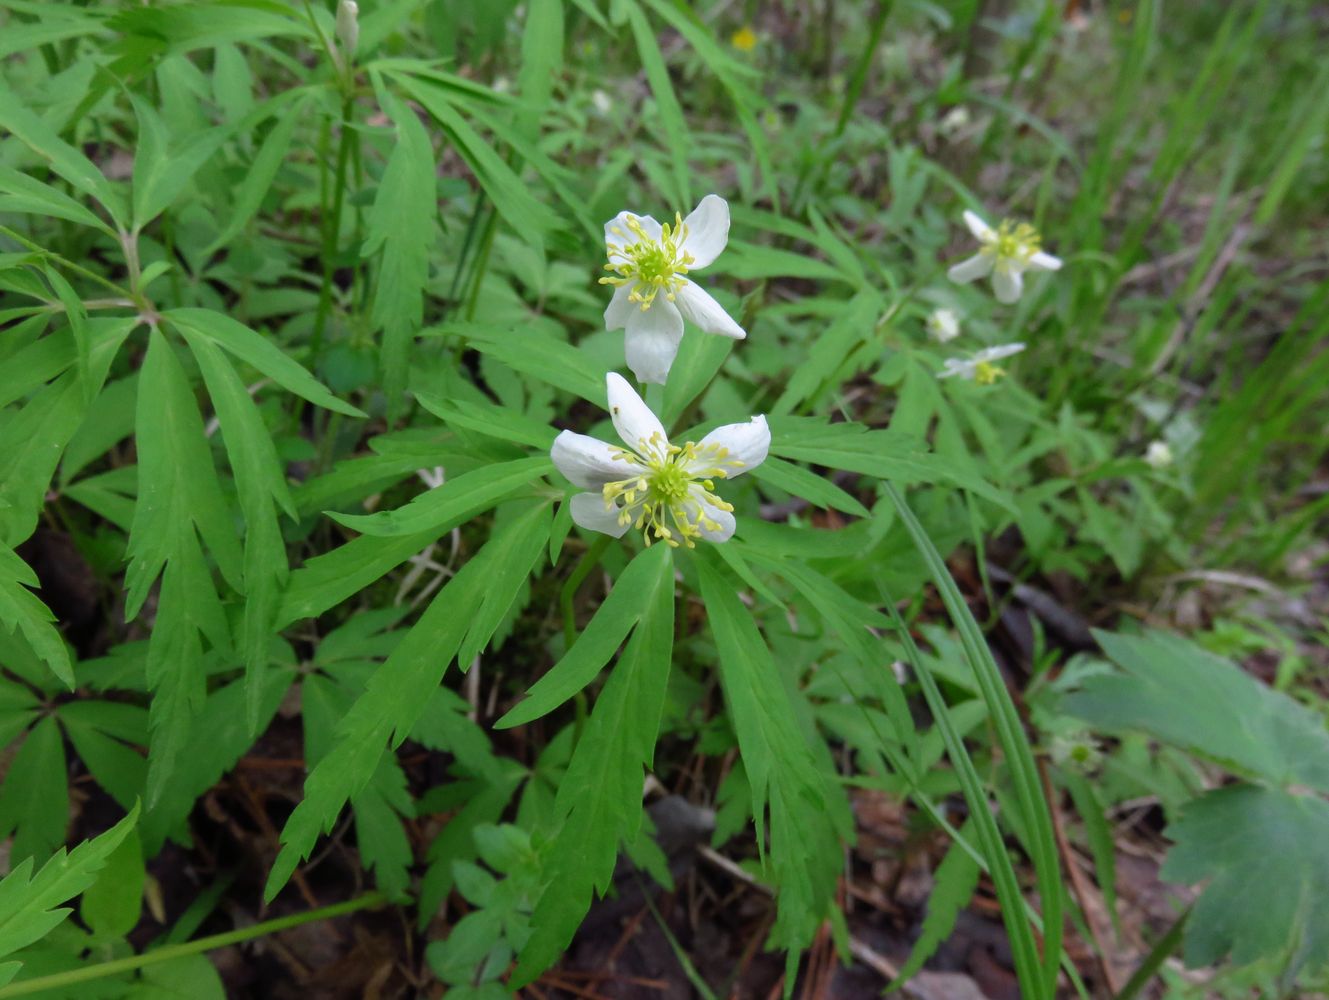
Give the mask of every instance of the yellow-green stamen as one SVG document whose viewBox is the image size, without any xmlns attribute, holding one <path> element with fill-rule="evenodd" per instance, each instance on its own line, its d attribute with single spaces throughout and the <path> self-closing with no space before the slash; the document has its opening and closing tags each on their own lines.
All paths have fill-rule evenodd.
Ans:
<svg viewBox="0 0 1329 1000">
<path fill-rule="evenodd" d="M 721 531 L 723 526 L 706 512 L 711 507 L 730 512 L 734 508 L 713 493 L 715 478 L 727 478 L 731 472 L 743 468 L 744 462 L 732 456 L 727 448 L 717 445 L 702 446 L 689 442 L 681 446 L 670 445 L 657 430 L 650 438 L 639 440 L 637 450 L 614 449 L 614 456 L 640 471 L 628 479 L 606 484 L 602 489 L 606 510 L 617 510 L 619 525 L 631 525 L 642 532 L 647 546 L 655 539 L 661 539 L 671 546 L 693 547 L 703 531 Z"/>
<path fill-rule="evenodd" d="M 662 290 L 671 302 L 686 282 L 685 276 L 694 262 L 693 256 L 682 249 L 688 233 L 680 214 L 676 213 L 675 223 L 663 225 L 659 239 L 650 238 L 639 218 L 628 214 L 624 221 L 628 232 L 617 226 L 610 231 L 622 240 L 621 244 L 607 244 L 608 261 L 604 268 L 614 275 L 600 278 L 600 283 L 618 286 L 632 285 L 628 300 L 639 304 L 643 311 L 648 310 Z M 626 242 L 634 236 L 636 241 Z"/>
<path fill-rule="evenodd" d="M 1017 223 L 1009 219 L 1002 221 L 994 235 L 985 242 L 981 252 L 994 257 L 994 267 L 1007 268 L 1013 263 L 1027 265 L 1029 261 L 1041 249 L 1041 236 L 1029 223 Z"/>
</svg>

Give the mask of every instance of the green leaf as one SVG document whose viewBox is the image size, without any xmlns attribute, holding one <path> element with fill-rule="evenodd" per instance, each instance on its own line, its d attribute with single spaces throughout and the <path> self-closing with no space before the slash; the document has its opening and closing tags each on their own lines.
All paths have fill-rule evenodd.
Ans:
<svg viewBox="0 0 1329 1000">
<path fill-rule="evenodd" d="M 120 193 L 85 155 L 61 139 L 45 121 L 28 109 L 28 103 L 0 84 L 0 130 L 9 131 L 49 163 L 53 170 L 72 185 L 101 204 L 119 228 L 124 228 L 126 214 L 123 200 Z"/>
<path fill-rule="evenodd" d="M 154 696 L 150 703 L 151 743 L 149 757 L 148 807 L 153 808 L 178 758 L 186 752 L 190 720 L 204 701 L 201 636 L 205 634 L 215 647 L 227 648 L 231 634 L 199 541 L 201 533 L 228 582 L 239 591 L 243 575 L 235 541 L 233 519 L 222 495 L 198 408 L 183 370 L 162 333 L 153 330 L 141 371 L 136 423 L 139 464 L 139 493 L 128 545 L 126 619 L 139 613 L 158 574 L 163 574 L 146 668 L 148 685 Z"/>
<path fill-rule="evenodd" d="M 365 534 L 380 537 L 391 537 L 432 532 L 437 536 L 444 530 L 442 526 L 491 506 L 502 498 L 552 471 L 552 463 L 547 456 L 537 456 L 482 467 L 457 477 L 417 497 L 402 508 L 368 515 L 346 515 L 328 512 L 336 521 Z"/>
<path fill-rule="evenodd" d="M 163 314 L 186 338 L 201 337 L 211 340 L 236 357 L 250 365 L 289 391 L 314 404 L 348 416 L 362 418 L 366 415 L 355 407 L 336 398 L 303 367 L 284 353 L 272 342 L 230 317 L 211 310 L 195 308 L 179 308 Z"/>
<path fill-rule="evenodd" d="M 96 229 L 115 239 L 116 231 L 85 206 L 62 192 L 36 179 L 9 166 L 0 164 L 0 211 L 45 216 L 63 219 Z"/>
<path fill-rule="evenodd" d="M 908 958 L 900 968 L 896 978 L 886 989 L 886 993 L 894 992 L 915 975 L 952 933 L 960 913 L 965 909 L 977 888 L 980 869 L 972 857 L 956 841 L 952 843 L 934 873 L 934 883 L 921 929 Z"/>
<path fill-rule="evenodd" d="M 430 256 L 436 241 L 437 187 L 434 151 L 429 136 L 413 110 L 392 96 L 374 77 L 379 103 L 396 128 L 392 150 L 367 221 L 367 234 L 362 253 L 365 259 L 381 252 L 370 315 L 374 325 L 383 331 L 382 352 L 384 387 L 392 412 L 399 408 L 406 385 L 410 349 L 424 321 L 424 291 L 428 281 Z"/>
<path fill-rule="evenodd" d="M 486 647 L 510 611 L 528 577 L 534 573 L 548 541 L 552 517 L 551 503 L 541 502 L 517 518 L 497 534 L 489 544 L 496 548 L 493 558 L 495 570 L 487 582 L 480 604 L 472 618 L 466 636 L 456 657 L 464 669 L 469 669 L 476 656 Z"/>
<path fill-rule="evenodd" d="M 1094 633 L 1106 653 L 1124 671 L 1093 675 L 1064 700 L 1064 710 L 1095 725 L 1112 729 L 1139 729 L 1180 748 L 1205 754 L 1244 774 L 1282 785 L 1301 784 L 1329 792 L 1329 735 L 1320 714 L 1261 683 L 1241 669 L 1178 636 L 1152 630 L 1139 637 L 1101 632 Z"/>
<path fill-rule="evenodd" d="M 777 917 L 771 932 L 772 942 L 787 950 L 786 967 L 791 983 L 800 950 L 808 946 L 832 907 L 841 863 L 842 841 L 852 837 L 852 820 L 843 793 L 836 787 L 833 776 L 822 771 L 797 720 L 794 707 L 767 644 L 734 588 L 706 558 L 696 560 L 701 593 L 718 651 L 719 674 L 751 790 L 752 809 L 763 870 L 777 891 Z"/>
<path fill-rule="evenodd" d="M 1207 882 L 1186 923 L 1184 954 L 1188 967 L 1216 966 L 1228 954 L 1238 966 L 1261 960 L 1279 960 L 1283 981 L 1290 985 L 1300 969 L 1323 970 L 1329 962 L 1329 814 L 1329 804 L 1317 796 L 1243 784 L 1211 791 L 1186 805 L 1165 833 L 1175 841 L 1160 872 L 1162 878 L 1188 884 Z"/>
<path fill-rule="evenodd" d="M 245 601 L 241 627 L 240 650 L 246 667 L 247 715 L 252 731 L 256 732 L 261 705 L 262 673 L 267 663 L 269 641 L 289 571 L 276 509 L 277 503 L 295 520 L 296 514 L 275 447 L 257 407 L 230 362 L 214 342 L 198 336 L 189 342 L 213 401 L 235 479 L 246 526 L 243 570 Z"/>
<path fill-rule="evenodd" d="M 208 247 L 204 256 L 209 256 L 228 244 L 242 231 L 258 210 L 284 162 L 289 151 L 294 131 L 305 115 L 305 103 L 299 102 L 280 118 L 268 133 L 234 194 L 234 198 L 223 229 Z"/>
<path fill-rule="evenodd" d="M 477 349 L 514 369 L 601 406 L 605 403 L 606 394 L 604 373 L 586 353 L 565 342 L 557 340 L 529 326 L 498 330 L 471 324 L 449 324 L 434 329 L 435 333 L 461 335 Z"/>
<path fill-rule="evenodd" d="M 521 67 L 517 86 L 523 99 L 523 107 L 518 116 L 518 128 L 535 138 L 538 134 L 540 118 L 549 105 L 563 63 L 564 21 L 562 0 L 531 0 L 527 7 L 527 12 L 522 34 Z"/>
<path fill-rule="evenodd" d="M 227 125 L 199 132 L 172 143 L 167 126 L 152 106 L 136 96 L 130 94 L 138 123 L 132 185 L 132 211 L 134 231 L 140 230 L 165 210 L 183 190 L 206 160 L 214 153 L 232 129 Z"/>
<path fill-rule="evenodd" d="M 188 753 L 166 779 L 153 811 L 143 817 L 142 834 L 146 856 L 155 856 L 168 836 L 188 845 L 190 834 L 186 821 L 197 800 L 221 779 L 251 747 L 253 742 L 245 709 L 247 696 L 245 683 L 237 682 L 225 686 L 210 694 L 191 724 L 191 741 Z M 269 670 L 265 674 L 259 730 L 265 729 L 275 715 L 295 676 L 292 670 Z"/>
<path fill-rule="evenodd" d="M 531 193 L 528 187 L 503 159 L 470 125 L 452 104 L 448 93 L 433 84 L 405 74 L 394 74 L 394 79 L 422 105 L 438 123 L 459 155 L 464 159 L 489 197 L 498 213 L 518 235 L 536 243 L 546 234 L 565 228 L 561 218 Z"/>
<path fill-rule="evenodd" d="M 315 617 L 358 592 L 437 540 L 440 535 L 460 523 L 474 511 L 468 511 L 442 528 L 385 539 L 368 535 L 357 538 L 329 552 L 313 558 L 291 574 L 276 620 L 276 628 L 285 628 L 299 619 Z"/>
<path fill-rule="evenodd" d="M 625 14 L 630 25 L 640 61 L 652 93 L 664 132 L 664 144 L 672 166 L 676 188 L 671 195 L 681 204 L 689 207 L 677 209 L 686 213 L 693 206 L 688 153 L 693 146 L 685 118 L 654 30 L 646 14 L 635 0 L 622 0 L 620 8 Z"/>
<path fill-rule="evenodd" d="M 769 457 L 752 471 L 757 479 L 771 484 L 795 497 L 804 499 L 816 507 L 833 508 L 858 517 L 869 517 L 870 513 L 858 500 L 827 479 L 811 471 L 776 458 Z"/>
<path fill-rule="evenodd" d="M 558 790 L 555 808 L 565 819 L 548 852 L 548 868 L 552 876 L 540 895 L 531 919 L 531 935 L 521 953 L 512 985 L 526 985 L 558 959 L 589 908 L 593 891 L 603 896 L 610 886 L 620 844 L 635 844 L 641 827 L 643 769 L 651 766 L 668 684 L 673 642 L 674 614 L 673 587 L 656 584 L 649 592 L 640 623 L 599 696 Z M 668 546 L 659 545 L 643 554 L 659 551 L 659 578 L 673 582 L 673 565 Z"/>
<path fill-rule="evenodd" d="M 105 867 L 95 882 L 84 892 L 80 907 L 80 918 L 96 937 L 106 940 L 124 937 L 137 925 L 141 911 L 146 875 L 141 842 L 136 828 L 131 828 L 128 834 L 108 856 Z"/>
<path fill-rule="evenodd" d="M 640 551 L 627 566 L 590 622 L 572 646 L 551 670 L 532 685 L 523 700 L 495 723 L 495 728 L 508 728 L 525 724 L 551 712 L 589 684 L 613 655 L 628 634 L 651 606 L 659 589 L 672 589 L 672 563 L 666 545 L 656 545 Z"/>
<path fill-rule="evenodd" d="M 0 838 L 15 833 L 10 856 L 17 859 L 38 858 L 45 859 L 63 843 L 69 818 L 67 767 L 62 739 L 55 719 L 47 716 L 29 731 L 23 743 L 11 760 L 0 795 Z"/>
<path fill-rule="evenodd" d="M 30 858 L 19 862 L 0 884 L 0 958 L 43 938 L 69 914 L 70 909 L 57 909 L 61 904 L 85 891 L 92 883 L 111 855 L 136 824 L 138 812 L 137 807 L 114 827 L 93 840 L 85 842 L 67 854 L 62 848 L 32 877 L 33 863 Z"/>
<path fill-rule="evenodd" d="M 56 616 L 28 588 L 39 588 L 39 581 L 35 573 L 12 549 L 0 543 L 0 624 L 11 632 L 19 632 L 35 652 L 63 684 L 72 691 L 75 685 L 70 655 L 63 637 L 55 627 Z"/>
<path fill-rule="evenodd" d="M 485 588 L 499 568 L 494 564 L 504 547 L 492 540 L 441 589 L 428 608 L 369 680 L 366 689 L 339 724 L 335 744 L 306 779 L 304 798 L 292 813 L 281 834 L 282 846 L 263 892 L 270 901 L 290 878 L 301 859 L 309 856 L 320 833 L 332 829 L 343 806 L 369 783 L 388 744 L 400 743 L 427 709 L 431 696 L 459 648 L 485 597 Z"/>
<path fill-rule="evenodd" d="M 447 400 L 417 393 L 417 401 L 427 410 L 451 426 L 459 427 L 500 440 L 508 441 L 548 452 L 558 432 L 548 425 L 509 408 L 487 403 L 451 399 Z"/>
<path fill-rule="evenodd" d="M 868 475 L 904 486 L 920 483 L 948 482 L 988 499 L 1018 515 L 1018 511 L 1006 495 L 975 475 L 939 455 L 921 449 L 926 447 L 921 440 L 886 430 L 870 430 L 860 424 L 846 422 L 831 424 L 821 419 L 800 419 L 787 417 L 772 418 L 772 453 L 782 457 Z"/>
</svg>

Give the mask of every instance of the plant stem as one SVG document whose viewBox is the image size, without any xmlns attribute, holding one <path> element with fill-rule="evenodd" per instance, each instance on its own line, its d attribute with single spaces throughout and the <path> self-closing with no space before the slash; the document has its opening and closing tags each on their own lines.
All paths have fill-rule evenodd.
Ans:
<svg viewBox="0 0 1329 1000">
<path fill-rule="evenodd" d="M 308 923 L 331 918 L 386 903 L 388 898 L 380 892 L 372 892 L 352 900 L 285 917 L 274 919 L 237 930 L 198 939 L 190 942 L 162 947 L 142 954 L 14 983 L 0 989 L 0 1000 L 69 986 L 139 969 L 154 964 L 218 949 Z"/>
<path fill-rule="evenodd" d="M 75 263 L 56 253 L 45 248 L 6 226 L 0 225 L 0 235 L 5 235 L 29 250 L 53 261 L 72 272 L 102 285 L 122 297 L 129 298 L 131 294 L 128 290 L 104 277 Z"/>
<path fill-rule="evenodd" d="M 325 220 L 323 248 L 323 276 L 311 344 L 310 368 L 316 368 L 322 350 L 325 328 L 331 305 L 333 275 L 340 234 L 352 130 L 350 123 L 353 107 L 352 98 L 348 95 L 342 103 L 337 159 L 334 181 L 333 204 L 330 219 Z"/>
</svg>

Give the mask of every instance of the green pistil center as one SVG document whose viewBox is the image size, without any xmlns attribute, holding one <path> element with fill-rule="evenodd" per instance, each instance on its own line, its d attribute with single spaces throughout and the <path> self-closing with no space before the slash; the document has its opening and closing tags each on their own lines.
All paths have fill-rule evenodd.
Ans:
<svg viewBox="0 0 1329 1000">
<path fill-rule="evenodd" d="M 682 248 L 688 231 L 677 212 L 674 223 L 663 225 L 659 238 L 651 238 L 638 218 L 628 215 L 624 222 L 626 229 L 616 227 L 612 232 L 625 242 L 618 244 L 610 243 L 607 248 L 608 261 L 604 268 L 613 276 L 601 277 L 600 283 L 618 286 L 631 285 L 629 300 L 640 305 L 643 311 L 649 308 L 662 290 L 670 302 L 687 281 L 685 277 L 694 261 L 694 257 Z"/>
<path fill-rule="evenodd" d="M 1031 225 L 1007 219 L 1002 221 L 987 249 L 1000 261 L 1015 261 L 1026 262 L 1040 250 L 1040 235 Z"/>
<path fill-rule="evenodd" d="M 648 486 L 652 499 L 671 505 L 687 496 L 691 480 L 687 473 L 677 464 L 668 460 L 664 463 L 655 465 L 654 470 L 648 480 Z"/>
</svg>

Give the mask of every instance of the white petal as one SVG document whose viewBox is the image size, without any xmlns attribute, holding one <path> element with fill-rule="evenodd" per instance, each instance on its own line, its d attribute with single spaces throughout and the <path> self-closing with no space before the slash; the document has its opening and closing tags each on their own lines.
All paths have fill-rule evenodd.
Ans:
<svg viewBox="0 0 1329 1000">
<path fill-rule="evenodd" d="M 734 516 L 731 512 L 715 507 L 700 498 L 701 489 L 694 486 L 692 490 L 692 495 L 700 507 L 706 518 L 719 525 L 719 529 L 712 529 L 699 525 L 700 536 L 712 542 L 725 542 L 734 534 L 736 527 L 736 521 Z"/>
<path fill-rule="evenodd" d="M 614 456 L 614 447 L 593 437 L 564 430 L 558 435 L 551 449 L 551 459 L 562 474 L 575 485 L 584 489 L 598 489 L 606 483 L 620 481 L 631 477 L 639 471 L 628 463 Z"/>
<path fill-rule="evenodd" d="M 947 359 L 944 363 L 944 369 L 936 376 L 940 378 L 959 377 L 967 379 L 974 379 L 976 366 L 974 362 L 957 359 Z"/>
<path fill-rule="evenodd" d="M 993 259 L 991 255 L 981 253 L 975 255 L 964 261 L 951 267 L 948 271 L 948 277 L 953 281 L 959 283 L 967 283 L 986 276 L 993 270 Z"/>
<path fill-rule="evenodd" d="M 628 300 L 635 285 L 635 281 L 616 287 L 610 302 L 604 313 L 605 327 L 607 331 L 612 331 L 625 328 L 630 317 L 631 311 L 640 309 L 637 305 Z"/>
<path fill-rule="evenodd" d="M 1023 351 L 1026 345 L 1020 341 L 984 349 L 974 354 L 971 359 L 974 363 L 983 362 L 991 362 L 1003 359 Z"/>
<path fill-rule="evenodd" d="M 1017 302 L 1021 295 L 1023 283 L 1021 271 L 1012 268 L 995 269 L 992 275 L 992 281 L 995 297 L 999 303 L 1010 304 Z"/>
<path fill-rule="evenodd" d="M 626 445 L 638 453 L 648 457 L 667 444 L 667 438 L 662 424 L 622 376 L 610 371 L 606 377 L 609 412 L 615 428 Z"/>
<path fill-rule="evenodd" d="M 624 210 L 604 225 L 606 247 L 619 247 L 637 242 L 638 238 L 627 225 L 628 218 L 636 218 L 649 238 L 654 241 L 658 241 L 662 232 L 660 223 L 650 216 L 641 216 Z"/>
<path fill-rule="evenodd" d="M 602 494 L 588 492 L 576 494 L 570 499 L 570 511 L 573 522 L 584 528 L 619 538 L 630 528 L 631 523 L 619 524 L 619 511 L 617 507 L 611 507 L 607 509 Z"/>
<path fill-rule="evenodd" d="M 693 257 L 692 269 L 704 268 L 714 261 L 726 246 L 730 224 L 730 212 L 726 201 L 717 195 L 709 193 L 684 220 L 686 236 L 681 247 Z"/>
<path fill-rule="evenodd" d="M 739 340 L 745 339 L 746 333 L 713 297 L 693 282 L 687 281 L 676 294 L 675 303 L 683 316 L 707 333 L 716 334 Z"/>
<path fill-rule="evenodd" d="M 645 312 L 636 306 L 626 321 L 625 348 L 626 362 L 640 382 L 664 384 L 670 368 L 676 355 L 683 332 L 683 319 L 676 305 L 660 295 Z"/>
<path fill-rule="evenodd" d="M 975 213 L 966 209 L 963 214 L 963 218 L 966 225 L 975 238 L 984 243 L 992 241 L 996 238 L 996 233 L 984 220 Z"/>
<path fill-rule="evenodd" d="M 1041 251 L 1032 255 L 1028 263 L 1030 268 L 1035 270 L 1056 271 L 1060 269 L 1063 263 L 1061 259 Z"/>
<path fill-rule="evenodd" d="M 726 478 L 732 479 L 749 471 L 762 463 L 768 455 L 771 440 L 771 436 L 765 415 L 757 415 L 746 422 L 721 426 L 708 433 L 698 444 L 699 450 L 711 446 L 724 447 L 728 452 L 727 459 L 741 461 L 742 465 L 736 468 L 728 469 Z"/>
</svg>

